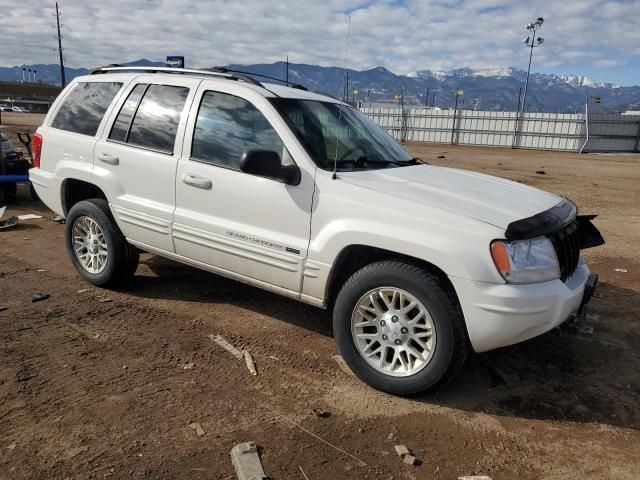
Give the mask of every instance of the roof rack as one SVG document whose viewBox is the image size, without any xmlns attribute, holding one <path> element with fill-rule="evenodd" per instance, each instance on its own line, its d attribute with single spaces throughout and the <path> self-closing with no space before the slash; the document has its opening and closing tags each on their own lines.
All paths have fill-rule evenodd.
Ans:
<svg viewBox="0 0 640 480">
<path fill-rule="evenodd" d="M 118 72 L 137 71 L 147 73 L 160 73 L 183 74 L 191 74 L 213 76 L 220 78 L 225 78 L 230 80 L 241 81 L 265 88 L 262 84 L 250 76 L 242 72 L 228 72 L 218 68 L 200 70 L 198 69 L 190 69 L 166 67 L 140 66 L 122 66 L 115 64 L 95 68 L 88 73 L 91 75 L 112 72 Z"/>
</svg>

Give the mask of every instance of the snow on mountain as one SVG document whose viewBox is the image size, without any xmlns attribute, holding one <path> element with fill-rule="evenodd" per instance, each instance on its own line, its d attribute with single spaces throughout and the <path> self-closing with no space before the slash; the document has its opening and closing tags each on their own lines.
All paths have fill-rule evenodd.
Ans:
<svg viewBox="0 0 640 480">
<path fill-rule="evenodd" d="M 431 79 L 442 81 L 454 78 L 493 78 L 497 79 L 506 78 L 512 78 L 522 82 L 526 76 L 526 71 L 510 67 L 494 67 L 474 69 L 465 67 L 446 71 L 439 71 L 423 70 L 412 72 L 406 75 L 408 78 Z M 550 86 L 563 84 L 567 84 L 572 87 L 609 88 L 620 88 L 615 84 L 595 81 L 582 75 L 564 75 L 532 73 L 530 78 L 534 83 L 543 84 Z"/>
</svg>

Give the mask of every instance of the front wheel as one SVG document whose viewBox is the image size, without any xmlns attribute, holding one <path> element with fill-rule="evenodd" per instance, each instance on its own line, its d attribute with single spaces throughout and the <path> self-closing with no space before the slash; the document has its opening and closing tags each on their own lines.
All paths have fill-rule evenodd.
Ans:
<svg viewBox="0 0 640 480">
<path fill-rule="evenodd" d="M 346 281 L 339 293 L 334 308 L 334 333 L 342 356 L 353 371 L 364 381 L 375 388 L 394 394 L 405 395 L 420 393 L 445 382 L 454 376 L 463 365 L 467 354 L 467 339 L 464 321 L 457 299 L 449 284 L 436 275 L 413 265 L 396 261 L 382 261 L 365 266 Z"/>
<path fill-rule="evenodd" d="M 72 207 L 67 217 L 65 227 L 65 236 L 67 250 L 74 266 L 80 275 L 89 282 L 97 286 L 112 287 L 123 284 L 133 276 L 138 265 L 139 255 L 137 249 L 128 243 L 116 224 L 106 201 L 102 199 L 92 199 L 79 202 Z"/>
</svg>

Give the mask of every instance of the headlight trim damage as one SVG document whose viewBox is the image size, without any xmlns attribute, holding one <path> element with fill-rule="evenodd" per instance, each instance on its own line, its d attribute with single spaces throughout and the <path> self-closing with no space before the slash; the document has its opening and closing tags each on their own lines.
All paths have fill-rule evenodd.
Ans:
<svg viewBox="0 0 640 480">
<path fill-rule="evenodd" d="M 565 282 L 579 264 L 580 250 L 601 245 L 605 243 L 601 234 L 591 222 L 596 215 L 579 215 L 576 205 L 564 197 L 559 203 L 550 209 L 530 217 L 513 222 L 506 228 L 505 239 L 495 240 L 490 247 L 492 257 L 497 269 L 507 283 L 534 283 L 560 279 Z"/>
</svg>

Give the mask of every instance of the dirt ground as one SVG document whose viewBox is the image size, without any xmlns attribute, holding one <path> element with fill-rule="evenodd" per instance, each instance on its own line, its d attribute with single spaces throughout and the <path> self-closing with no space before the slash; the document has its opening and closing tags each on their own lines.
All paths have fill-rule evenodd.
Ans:
<svg viewBox="0 0 640 480">
<path fill-rule="evenodd" d="M 43 216 L 0 234 L 0 480 L 136 478 L 235 479 L 229 452 L 237 442 L 256 441 L 265 470 L 274 479 L 305 479 L 338 479 L 455 479 L 463 475 L 481 474 L 500 479 L 638 479 L 640 473 L 640 155 L 607 156 L 434 145 L 408 145 L 411 152 L 431 163 L 463 168 L 514 179 L 570 197 L 580 205 L 582 212 L 600 214 L 595 221 L 607 240 L 606 246 L 585 252 L 592 269 L 601 275 L 600 297 L 593 299 L 589 325 L 594 331 L 571 335 L 554 331 L 531 341 L 493 352 L 471 356 L 460 376 L 441 392 L 402 399 L 375 391 L 341 370 L 333 357 L 337 353 L 327 312 L 145 253 L 133 284 L 124 291 L 103 291 L 82 282 L 68 260 L 63 245 L 64 226 L 52 222 L 52 212 L 31 200 L 23 187 L 8 214 L 36 213 Z M 251 377 L 245 366 L 210 340 L 209 335 L 219 335 L 254 354 L 259 374 Z M 417 466 L 403 465 L 393 448 L 401 442 L 422 462 Z M 49 294 L 49 300 L 31 303 L 33 293 Z M 189 424 L 198 422 L 205 433 L 199 437 Z M 329 412 L 325 419 L 314 415 L 314 407 Z M 338 451 L 307 432 L 311 432 L 352 456 Z"/>
</svg>

